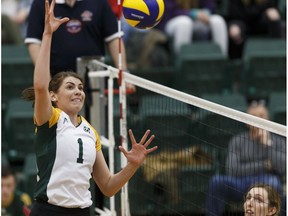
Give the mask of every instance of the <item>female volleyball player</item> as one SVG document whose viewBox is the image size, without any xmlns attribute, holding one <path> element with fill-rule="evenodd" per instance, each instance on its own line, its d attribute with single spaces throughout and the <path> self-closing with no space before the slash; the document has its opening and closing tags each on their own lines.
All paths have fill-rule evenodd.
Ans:
<svg viewBox="0 0 288 216">
<path fill-rule="evenodd" d="M 244 205 L 245 216 L 253 215 L 254 216 L 275 216 L 279 215 L 281 203 L 281 200 L 276 190 L 274 190 L 271 186 L 264 184 L 256 184 L 256 185 L 251 186 L 246 195 Z"/>
<path fill-rule="evenodd" d="M 154 134 L 148 138 L 150 132 L 148 129 L 139 143 L 137 143 L 130 129 L 129 133 L 132 145 L 132 150 L 126 151 L 122 146 L 118 147 L 128 160 L 128 164 L 120 171 L 114 175 L 110 173 L 101 150 L 101 146 L 97 132 L 83 117 L 78 114 L 83 105 L 85 97 L 83 90 L 83 83 L 76 73 L 70 72 L 61 72 L 54 76 L 50 82 L 50 73 L 49 69 L 50 61 L 50 52 L 52 36 L 59 26 L 69 20 L 67 17 L 58 19 L 54 15 L 54 10 L 55 0 L 49 5 L 48 0 L 45 0 L 45 27 L 42 38 L 42 43 L 39 55 L 36 62 L 34 73 L 34 94 L 35 99 L 34 114 L 34 120 L 37 128 L 36 135 L 36 150 L 38 174 L 39 178 L 35 190 L 35 201 L 31 210 L 31 216 L 89 216 L 89 207 L 92 203 L 91 196 L 89 189 L 90 186 L 89 181 L 92 172 L 93 178 L 103 193 L 108 196 L 114 195 L 131 178 L 148 154 L 156 150 L 157 146 L 147 149 L 147 148 L 154 138 Z"/>
</svg>

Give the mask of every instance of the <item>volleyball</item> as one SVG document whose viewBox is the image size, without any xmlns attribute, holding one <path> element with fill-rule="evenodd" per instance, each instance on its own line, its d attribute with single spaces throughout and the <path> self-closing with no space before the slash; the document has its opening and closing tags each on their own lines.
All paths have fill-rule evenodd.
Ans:
<svg viewBox="0 0 288 216">
<path fill-rule="evenodd" d="M 124 17 L 128 24 L 136 28 L 143 29 L 148 29 L 152 28 L 158 24 L 161 20 L 162 17 L 164 13 L 164 4 L 163 0 L 124 0 L 123 2 L 123 6 L 122 10 Z"/>
</svg>

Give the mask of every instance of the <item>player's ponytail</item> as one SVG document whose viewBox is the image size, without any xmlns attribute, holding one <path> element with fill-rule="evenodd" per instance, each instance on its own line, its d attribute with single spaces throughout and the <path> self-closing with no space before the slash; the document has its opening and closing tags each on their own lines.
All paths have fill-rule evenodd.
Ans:
<svg viewBox="0 0 288 216">
<path fill-rule="evenodd" d="M 32 87 L 29 87 L 23 90 L 21 94 L 21 98 L 27 101 L 31 101 L 33 102 L 32 106 L 34 109 L 35 99 L 35 93 L 33 85 Z"/>
<path fill-rule="evenodd" d="M 33 101 L 34 103 L 35 99 L 35 93 L 33 85 L 32 87 L 29 87 L 23 90 L 21 94 L 21 98 L 27 101 Z"/>
</svg>

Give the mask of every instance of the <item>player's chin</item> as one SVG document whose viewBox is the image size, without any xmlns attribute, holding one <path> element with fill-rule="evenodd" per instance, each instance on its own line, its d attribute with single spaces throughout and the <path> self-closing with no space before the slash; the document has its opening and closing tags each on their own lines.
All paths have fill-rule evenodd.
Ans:
<svg viewBox="0 0 288 216">
<path fill-rule="evenodd" d="M 73 108 L 76 112 L 80 112 L 82 109 L 84 105 L 82 104 L 84 103 L 75 103 L 77 104 L 73 104 Z"/>
<path fill-rule="evenodd" d="M 83 107 L 83 104 L 79 106 L 77 106 L 78 110 L 79 113 L 82 109 Z"/>
</svg>

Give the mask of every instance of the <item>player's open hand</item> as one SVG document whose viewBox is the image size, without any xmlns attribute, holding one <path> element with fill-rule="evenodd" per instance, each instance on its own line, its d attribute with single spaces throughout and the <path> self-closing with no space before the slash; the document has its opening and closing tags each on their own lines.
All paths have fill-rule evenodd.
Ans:
<svg viewBox="0 0 288 216">
<path fill-rule="evenodd" d="M 132 148 L 130 151 L 126 151 L 122 146 L 119 146 L 120 151 L 123 153 L 129 162 L 138 165 L 136 166 L 140 166 L 143 162 L 147 154 L 148 154 L 155 151 L 158 147 L 156 146 L 153 147 L 148 149 L 147 147 L 148 147 L 154 138 L 156 136 L 152 135 L 150 136 L 148 140 L 147 139 L 150 133 L 150 130 L 147 130 L 138 144 L 135 139 L 135 138 L 131 129 L 130 128 L 129 133 L 130 139 L 132 144 Z"/>
<path fill-rule="evenodd" d="M 61 24 L 62 24 L 69 21 L 69 19 L 68 17 L 60 18 L 62 19 L 55 18 L 54 14 L 55 0 L 52 0 L 51 5 L 49 5 L 49 1 L 47 0 L 45 0 L 45 25 L 44 34 L 51 34 L 57 30 Z"/>
</svg>

